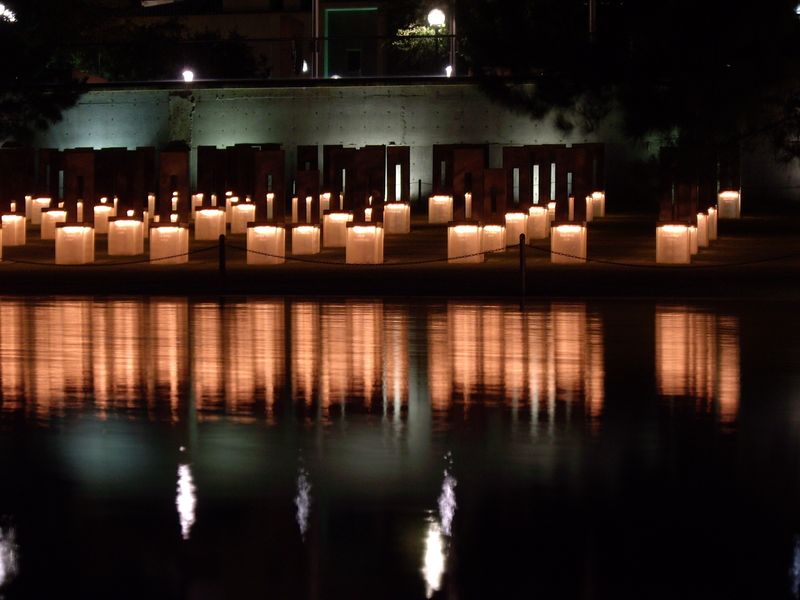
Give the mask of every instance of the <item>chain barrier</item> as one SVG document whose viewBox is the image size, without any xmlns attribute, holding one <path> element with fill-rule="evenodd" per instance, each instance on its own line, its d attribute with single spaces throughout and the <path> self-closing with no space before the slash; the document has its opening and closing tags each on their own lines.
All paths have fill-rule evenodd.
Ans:
<svg viewBox="0 0 800 600">
<path fill-rule="evenodd" d="M 58 265 L 53 262 L 43 262 L 15 259 L 3 258 L 0 264 L 4 263 L 8 263 L 47 267 L 51 267 L 55 266 L 62 267 L 110 267 L 152 263 L 182 257 L 218 249 L 219 245 L 214 245 L 208 247 L 196 249 L 183 253 L 156 258 L 155 259 L 147 258 L 125 261 L 119 261 L 99 263 L 94 262 L 90 263 L 62 265 Z"/>
</svg>

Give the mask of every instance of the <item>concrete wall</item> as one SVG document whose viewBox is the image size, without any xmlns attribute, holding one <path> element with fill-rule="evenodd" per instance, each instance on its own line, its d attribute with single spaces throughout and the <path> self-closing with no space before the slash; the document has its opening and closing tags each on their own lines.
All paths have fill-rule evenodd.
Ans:
<svg viewBox="0 0 800 600">
<path fill-rule="evenodd" d="M 184 140 L 193 148 L 192 162 L 195 166 L 197 145 L 229 146 L 238 143 L 282 143 L 287 152 L 287 176 L 293 177 L 297 145 L 320 145 L 331 144 L 358 146 L 369 144 L 395 144 L 411 146 L 412 198 L 417 198 L 417 180 L 423 181 L 423 196 L 430 190 L 433 144 L 491 143 L 491 167 L 501 167 L 503 145 L 567 143 L 602 141 L 607 143 L 608 194 L 621 193 L 626 185 L 625 169 L 629 160 L 646 156 L 653 149 L 624 142 L 610 128 L 594 136 L 564 135 L 549 119 L 535 120 L 489 101 L 477 87 L 468 83 L 444 81 L 440 84 L 355 85 L 300 87 L 206 88 L 202 87 L 140 90 L 100 89 L 85 94 L 76 106 L 66 112 L 62 121 L 38 137 L 37 146 L 51 148 L 160 146 L 173 140 Z"/>
</svg>

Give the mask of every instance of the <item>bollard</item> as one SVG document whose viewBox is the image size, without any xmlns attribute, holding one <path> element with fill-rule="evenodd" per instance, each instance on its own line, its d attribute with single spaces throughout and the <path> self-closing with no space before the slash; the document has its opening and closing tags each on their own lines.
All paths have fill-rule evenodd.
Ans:
<svg viewBox="0 0 800 600">
<path fill-rule="evenodd" d="M 520 271 L 521 291 L 521 295 L 524 299 L 526 293 L 526 237 L 524 233 L 521 233 L 519 237 L 519 259 Z"/>
<path fill-rule="evenodd" d="M 219 274 L 224 277 L 226 273 L 226 263 L 225 240 L 225 234 L 220 234 L 218 239 L 219 241 L 219 264 L 218 262 L 219 270 Z"/>
</svg>

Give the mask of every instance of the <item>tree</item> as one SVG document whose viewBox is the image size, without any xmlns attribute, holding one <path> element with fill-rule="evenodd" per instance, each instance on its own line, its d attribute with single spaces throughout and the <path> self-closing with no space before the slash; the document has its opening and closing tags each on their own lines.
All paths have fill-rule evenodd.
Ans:
<svg viewBox="0 0 800 600">
<path fill-rule="evenodd" d="M 621 114 L 624 133 L 639 140 L 654 135 L 680 146 L 723 146 L 768 131 L 787 155 L 797 156 L 796 134 L 800 131 L 800 96 L 797 85 L 800 25 L 793 0 L 723 2 L 719 0 L 663 0 L 659 2 L 599 1 L 597 33 L 589 36 L 587 5 L 581 0 L 527 0 L 511 8 L 501 0 L 475 0 L 458 4 L 462 56 L 487 93 L 498 100 L 540 119 L 552 111 L 563 130 L 591 131 L 614 112 Z M 514 80 L 535 81 L 533 86 L 521 85 Z"/>
</svg>

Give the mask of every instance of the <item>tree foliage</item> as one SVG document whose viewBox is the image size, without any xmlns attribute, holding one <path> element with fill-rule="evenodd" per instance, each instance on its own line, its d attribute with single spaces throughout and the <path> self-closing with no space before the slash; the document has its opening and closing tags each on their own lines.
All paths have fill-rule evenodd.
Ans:
<svg viewBox="0 0 800 600">
<path fill-rule="evenodd" d="M 663 0 L 655 2 L 597 0 L 597 33 L 589 35 L 587 4 L 582 0 L 526 0 L 512 6 L 501 0 L 475 0 L 458 4 L 462 56 L 489 95 L 539 119 L 553 110 L 561 128 L 591 131 L 615 110 L 622 114 L 624 132 L 635 138 L 657 135 L 687 145 L 724 145 L 768 129 L 782 148 L 791 153 L 791 138 L 800 131 L 798 64 L 800 49 L 800 21 L 795 13 L 795 0 L 723 2 L 719 0 Z M 512 78 L 535 81 L 534 87 L 515 84 Z M 794 115 L 798 126 L 795 132 L 788 125 Z"/>
</svg>

